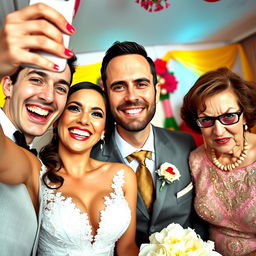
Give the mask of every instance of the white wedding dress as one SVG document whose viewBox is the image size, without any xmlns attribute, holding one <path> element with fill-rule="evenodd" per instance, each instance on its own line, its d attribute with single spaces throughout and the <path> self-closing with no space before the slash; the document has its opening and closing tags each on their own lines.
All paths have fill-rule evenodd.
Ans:
<svg viewBox="0 0 256 256">
<path fill-rule="evenodd" d="M 120 170 L 114 175 L 112 185 L 113 191 L 109 195 L 104 197 L 105 208 L 100 213 L 100 222 L 95 236 L 92 235 L 92 228 L 89 222 L 87 213 L 81 213 L 80 211 L 72 201 L 71 197 L 66 198 L 58 191 L 55 195 L 55 190 L 47 188 L 43 183 L 42 185 L 43 199 L 43 214 L 39 240 L 38 252 L 38 256 L 110 256 L 114 255 L 114 249 L 116 241 L 119 239 L 126 230 L 129 225 L 131 218 L 131 212 L 123 192 L 122 187 L 124 183 L 124 170 Z M 45 172 L 45 166 L 44 169 L 41 174 Z"/>
</svg>

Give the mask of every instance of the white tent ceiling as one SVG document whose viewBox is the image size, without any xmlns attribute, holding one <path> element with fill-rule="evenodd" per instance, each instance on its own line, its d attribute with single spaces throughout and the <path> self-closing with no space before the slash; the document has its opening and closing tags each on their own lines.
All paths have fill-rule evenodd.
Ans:
<svg viewBox="0 0 256 256">
<path fill-rule="evenodd" d="M 81 0 L 78 13 L 73 23 L 78 32 L 71 39 L 71 48 L 77 53 L 86 53 L 91 52 L 104 51 L 115 41 L 121 41 L 126 40 L 137 41 L 145 46 L 162 45 L 170 45 L 225 42 L 228 43 L 235 42 L 256 32 L 256 0 L 221 0 L 214 3 L 210 3 L 203 0 L 169 0 L 170 7 L 159 12 L 151 13 L 147 12 L 132 0 Z M 5 14 L 17 8 L 21 8 L 28 4 L 28 0 L 0 0 L 0 7 L 1 13 L 0 26 L 2 24 Z"/>
</svg>

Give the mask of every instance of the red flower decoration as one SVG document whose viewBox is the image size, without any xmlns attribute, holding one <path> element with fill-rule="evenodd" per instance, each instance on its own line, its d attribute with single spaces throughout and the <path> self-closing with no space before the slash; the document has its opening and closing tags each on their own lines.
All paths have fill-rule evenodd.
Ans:
<svg viewBox="0 0 256 256">
<path fill-rule="evenodd" d="M 140 7 L 142 7 L 146 10 L 150 12 L 155 11 L 153 12 L 157 12 L 163 10 L 164 8 L 168 8 L 170 5 L 168 2 L 167 4 L 168 0 L 136 0 L 134 1 L 142 6 Z"/>
<path fill-rule="evenodd" d="M 170 93 L 177 89 L 177 86 L 178 82 L 175 77 L 176 76 L 174 76 L 170 73 L 167 73 L 161 77 L 163 78 L 165 82 L 162 85 L 161 83 L 161 87 L 162 89 L 166 89 L 167 92 Z"/>
<path fill-rule="evenodd" d="M 167 72 L 167 62 L 161 59 L 156 59 L 154 62 L 156 70 L 157 75 L 158 74 L 162 74 L 166 72 Z"/>
<path fill-rule="evenodd" d="M 177 86 L 178 82 L 175 77 L 170 71 L 169 73 L 167 66 L 167 62 L 161 59 L 156 59 L 154 62 L 156 70 L 157 76 L 158 74 L 159 80 L 158 78 L 160 85 L 161 89 L 164 89 L 162 94 L 170 93 L 177 89 Z"/>
</svg>

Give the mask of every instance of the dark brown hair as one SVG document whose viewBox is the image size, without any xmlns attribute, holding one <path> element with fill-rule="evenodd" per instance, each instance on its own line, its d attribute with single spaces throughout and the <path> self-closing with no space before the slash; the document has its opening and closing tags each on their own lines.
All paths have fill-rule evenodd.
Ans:
<svg viewBox="0 0 256 256">
<path fill-rule="evenodd" d="M 149 64 L 152 76 L 153 76 L 153 83 L 156 88 L 157 80 L 157 76 L 154 62 L 153 61 L 148 55 L 144 47 L 141 45 L 135 42 L 127 41 L 121 42 L 117 41 L 107 50 L 102 62 L 101 71 L 101 76 L 105 91 L 107 92 L 107 87 L 106 83 L 107 77 L 106 71 L 109 63 L 113 58 L 124 55 L 131 54 L 136 54 L 140 55 L 146 59 Z"/>
<path fill-rule="evenodd" d="M 63 185 L 64 181 L 63 177 L 60 176 L 56 173 L 63 167 L 63 163 L 58 153 L 59 138 L 57 130 L 57 126 L 53 130 L 53 137 L 50 143 L 41 149 L 40 154 L 40 158 L 47 169 L 47 172 L 43 175 L 42 179 L 44 183 L 48 188 L 52 188 L 47 183 L 47 178 L 51 183 L 56 183 L 59 185 L 53 189 L 59 188 Z M 100 93 L 104 100 L 106 108 L 106 117 L 105 136 L 105 140 L 108 140 L 109 136 L 109 130 L 108 126 L 111 125 L 112 127 L 112 116 L 110 116 L 109 106 L 107 101 L 105 92 L 101 88 L 100 86 L 89 82 L 82 82 L 71 86 L 68 95 L 67 99 L 74 93 L 82 89 L 91 89 L 96 91 Z"/>
<path fill-rule="evenodd" d="M 241 110 L 243 110 L 244 117 L 249 128 L 249 129 L 253 127 L 256 121 L 256 106 L 255 102 L 256 98 L 256 83 L 247 81 L 243 79 L 239 76 L 227 68 L 223 67 L 216 70 L 207 72 L 200 77 L 185 96 L 183 102 L 181 109 L 181 117 L 191 129 L 200 133 L 201 133 L 200 129 L 197 125 L 195 119 L 197 118 L 199 110 L 201 112 L 205 111 L 206 107 L 205 102 L 208 97 L 218 94 L 225 90 L 230 89 L 234 92 L 238 99 L 238 103 Z"/>
<path fill-rule="evenodd" d="M 72 57 L 67 60 L 67 65 L 69 66 L 71 74 L 70 85 L 72 84 L 73 76 L 74 72 L 75 73 L 77 57 L 74 54 Z M 14 74 L 10 75 L 10 78 L 13 84 L 15 84 L 18 78 L 19 73 L 25 68 L 24 66 L 20 66 L 16 71 Z"/>
</svg>

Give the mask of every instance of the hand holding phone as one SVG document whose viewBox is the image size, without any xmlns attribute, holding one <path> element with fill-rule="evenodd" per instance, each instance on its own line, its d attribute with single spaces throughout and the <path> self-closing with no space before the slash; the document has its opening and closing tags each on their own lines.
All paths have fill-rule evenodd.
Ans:
<svg viewBox="0 0 256 256">
<path fill-rule="evenodd" d="M 0 31 L 0 79 L 4 76 L 13 74 L 21 65 L 36 65 L 47 70 L 55 71 L 55 63 L 50 61 L 33 51 L 37 49 L 43 51 L 50 52 L 55 56 L 57 55 L 66 59 L 67 57 L 64 46 L 61 42 L 62 32 L 70 35 L 75 32 L 75 28 L 71 25 L 68 22 L 63 15 L 46 4 L 40 8 L 38 8 L 38 4 L 33 4 L 13 12 L 7 14 L 3 25 Z M 72 10 L 69 10 L 69 14 L 72 20 Z M 76 0 L 76 4 L 80 2 Z"/>
<path fill-rule="evenodd" d="M 43 3 L 48 5 L 56 10 L 64 16 L 69 23 L 71 25 L 74 13 L 74 9 L 76 0 L 30 0 L 29 5 L 32 5 L 38 3 Z M 65 68 L 67 63 L 67 59 L 59 57 L 60 56 L 55 55 L 52 53 L 39 50 L 36 50 L 32 52 L 35 52 L 41 55 L 41 56 L 46 58 L 54 63 L 56 68 L 56 71 L 60 72 L 64 71 Z M 64 47 L 67 49 L 69 45 L 70 37 L 71 36 L 64 33 L 63 32 L 63 37 Z M 40 68 L 36 64 L 34 65 L 28 65 L 26 64 L 25 66 Z"/>
</svg>

